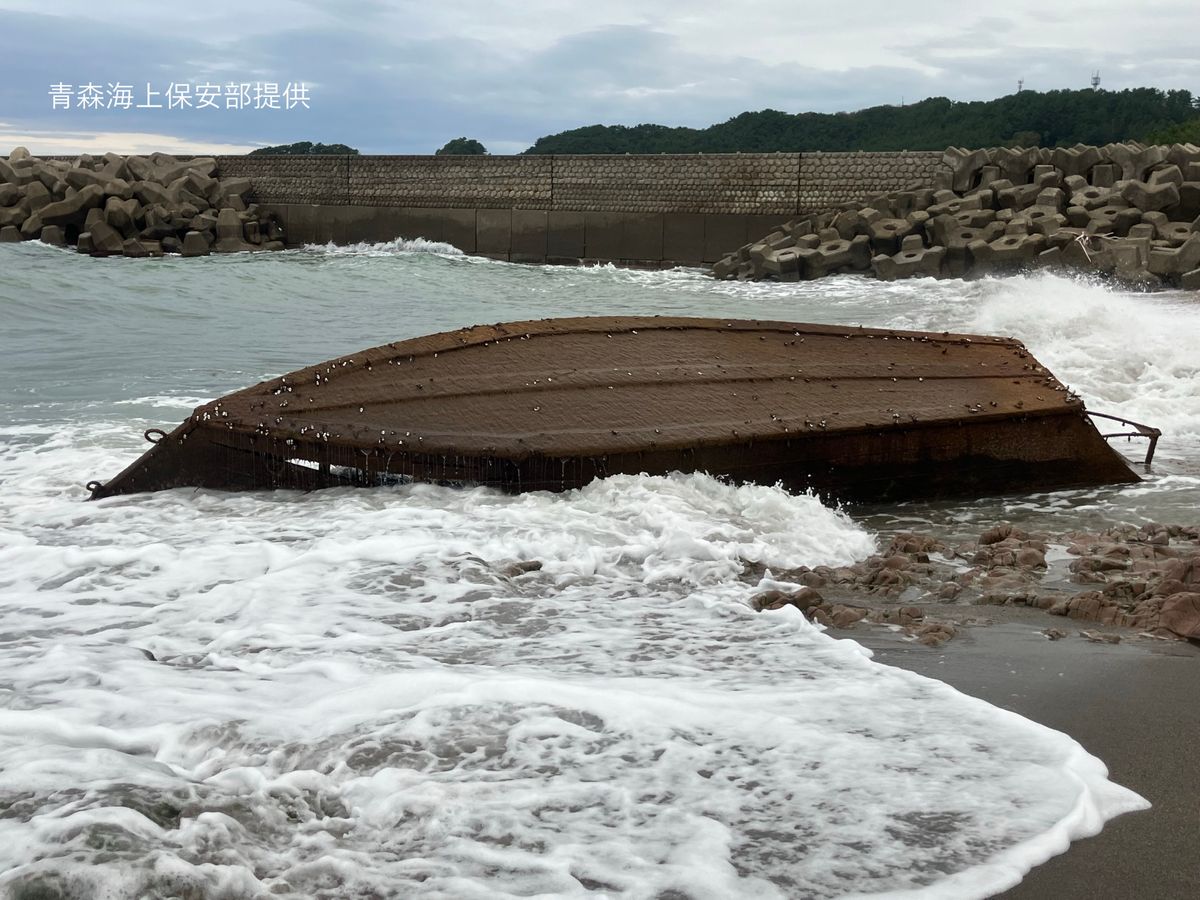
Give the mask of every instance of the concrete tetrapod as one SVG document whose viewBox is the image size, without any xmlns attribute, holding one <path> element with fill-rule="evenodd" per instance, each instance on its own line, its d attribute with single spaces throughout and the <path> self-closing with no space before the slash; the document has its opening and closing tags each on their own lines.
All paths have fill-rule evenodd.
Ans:
<svg viewBox="0 0 1200 900">
<path fill-rule="evenodd" d="M 50 234 L 83 253 L 98 255 L 114 252 L 110 235 L 98 223 L 118 232 L 127 255 L 154 255 L 165 247 L 167 252 L 181 252 L 187 231 L 206 233 L 205 252 L 215 243 L 216 210 L 229 210 L 236 219 L 222 238 L 220 250 L 282 249 L 284 235 L 276 217 L 260 214 L 256 205 L 247 201 L 254 188 L 246 178 L 218 178 L 214 158 L 180 159 L 164 154 L 125 157 L 111 152 L 99 158 L 84 154 L 74 160 L 40 159 L 19 147 L 5 160 L 0 160 L 0 227 L 14 226 L 22 239 L 38 239 L 47 226 L 61 229 Z M 211 218 L 196 224 L 197 217 L 211 211 Z M 82 233 L 89 236 L 82 246 L 77 246 Z"/>
<path fill-rule="evenodd" d="M 936 277 L 940 274 L 942 263 L 947 250 L 943 247 L 925 248 L 919 235 L 911 235 L 903 240 L 900 251 L 892 256 L 881 254 L 872 258 L 872 268 L 879 280 L 890 281 L 908 277 Z"/>
<path fill-rule="evenodd" d="M 1106 274 L 1140 287 L 1196 285 L 1189 241 L 1200 223 L 1200 147 L 1186 143 L 1152 149 L 1130 142 L 1103 147 L 1039 148 L 998 148 L 984 152 L 951 148 L 945 153 L 943 175 L 927 186 L 916 185 L 847 205 L 839 210 L 784 223 L 763 240 L 729 253 L 712 267 L 718 278 L 763 279 L 811 278 L 864 268 L 862 258 L 845 265 L 845 242 L 867 240 L 872 271 L 881 279 L 915 275 L 966 276 L 978 271 L 1010 271 L 1025 267 L 1063 266 Z M 899 253 L 941 249 L 946 252 L 923 254 L 920 263 Z M 902 249 L 900 242 L 914 236 L 921 240 Z"/>
</svg>

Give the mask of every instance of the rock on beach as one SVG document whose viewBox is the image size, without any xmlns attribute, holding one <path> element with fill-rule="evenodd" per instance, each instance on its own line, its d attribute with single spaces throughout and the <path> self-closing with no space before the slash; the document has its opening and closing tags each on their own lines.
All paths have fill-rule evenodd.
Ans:
<svg viewBox="0 0 1200 900">
<path fill-rule="evenodd" d="M 1158 638 L 1200 640 L 1200 526 L 1165 525 L 1115 526 L 1098 533 L 1033 534 L 1007 522 L 985 529 L 975 541 L 956 545 L 932 535 L 899 532 L 882 552 L 854 564 L 835 568 L 824 566 L 772 573 L 778 581 L 798 587 L 778 587 L 752 596 L 750 606 L 759 611 L 794 606 L 815 622 L 838 628 L 851 628 L 863 622 L 893 627 L 933 647 L 957 635 L 959 624 L 979 623 L 979 608 L 1020 607 L 1116 629 L 1129 629 Z M 1062 628 L 1046 627 L 1044 633 L 1053 640 L 1068 636 Z M 1108 632 L 1092 631 L 1095 640 L 1109 642 Z M 1047 556 L 1052 546 L 1056 550 L 1053 573 Z"/>
</svg>

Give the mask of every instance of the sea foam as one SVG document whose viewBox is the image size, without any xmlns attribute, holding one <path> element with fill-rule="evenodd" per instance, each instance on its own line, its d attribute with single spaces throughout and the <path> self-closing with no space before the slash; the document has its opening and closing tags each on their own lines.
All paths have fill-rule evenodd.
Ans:
<svg viewBox="0 0 1200 900">
<path fill-rule="evenodd" d="M 855 642 L 833 639 L 792 608 L 755 614 L 748 600 L 757 589 L 785 585 L 795 567 L 844 564 L 875 551 L 873 536 L 815 498 L 760 486 L 735 487 L 705 476 L 614 477 L 570 493 L 513 495 L 419 485 L 363 491 L 228 494 L 181 490 L 84 504 L 75 477 L 81 466 L 116 471 L 135 448 L 96 424 L 65 435 L 0 436 L 0 641 L 0 799 L 0 887 L 41 880 L 76 898 L 160 895 L 338 897 L 362 895 L 452 897 L 597 896 L 721 898 L 868 895 L 980 898 L 1015 883 L 1027 869 L 1144 800 L 1107 780 L 1104 766 L 1067 737 L 917 675 L 878 664 Z"/>
<path fill-rule="evenodd" d="M 1136 294 L 1047 274 L 989 284 L 979 305 L 970 318 L 970 326 L 985 333 L 1015 334 L 1021 336 L 1044 364 L 1083 395 L 1092 408 L 1140 420 L 1164 430 L 1166 448 L 1200 440 L 1200 320 L 1200 305 L 1190 293 Z"/>
<path fill-rule="evenodd" d="M 306 253 L 327 255 L 333 257 L 378 257 L 409 253 L 429 253 L 447 256 L 463 256 L 462 250 L 449 243 L 417 237 L 409 239 L 397 238 L 391 241 L 375 242 L 359 242 L 347 244 L 335 244 L 331 242 L 324 244 L 305 244 L 301 250 Z"/>
</svg>

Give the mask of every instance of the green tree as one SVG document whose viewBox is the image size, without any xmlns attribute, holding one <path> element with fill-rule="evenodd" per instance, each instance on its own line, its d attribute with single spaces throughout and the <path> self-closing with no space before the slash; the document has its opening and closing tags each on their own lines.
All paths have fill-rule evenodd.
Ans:
<svg viewBox="0 0 1200 900">
<path fill-rule="evenodd" d="M 1136 88 L 1119 91 L 1089 90 L 1025 91 L 988 101 L 959 102 L 938 96 L 905 106 L 881 106 L 845 113 L 788 113 L 770 109 L 744 113 L 704 129 L 675 128 L 652 124 L 607 126 L 593 125 L 539 138 L 526 154 L 754 152 L 791 152 L 875 150 L 940 150 L 948 146 L 983 147 L 1039 144 L 1043 146 L 1069 146 L 1076 143 L 1097 144 L 1143 138 L 1153 134 L 1181 134 L 1171 140 L 1186 140 L 1198 112 L 1191 92 Z"/>
<path fill-rule="evenodd" d="M 1166 144 L 1185 143 L 1200 144 L 1200 116 L 1188 121 L 1157 130 L 1143 137 L 1142 142 L 1150 144 Z"/>
<path fill-rule="evenodd" d="M 483 144 L 476 140 L 460 137 L 451 140 L 442 147 L 436 151 L 435 155 L 488 155 L 488 151 Z"/>
<path fill-rule="evenodd" d="M 265 147 L 251 151 L 249 155 L 358 155 L 359 151 L 344 144 L 327 144 L 302 141 L 289 144 Z"/>
</svg>

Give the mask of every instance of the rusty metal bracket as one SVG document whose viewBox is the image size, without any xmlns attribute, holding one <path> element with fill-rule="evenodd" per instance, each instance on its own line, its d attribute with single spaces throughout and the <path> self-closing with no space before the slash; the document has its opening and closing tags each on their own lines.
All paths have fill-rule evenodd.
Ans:
<svg viewBox="0 0 1200 900">
<path fill-rule="evenodd" d="M 1134 431 L 1123 432 L 1101 433 L 1103 438 L 1120 437 L 1145 437 L 1149 441 L 1144 465 L 1149 466 L 1152 462 L 1158 438 L 1163 434 L 1160 429 L 1117 416 L 1088 410 L 1086 414 L 1091 417 L 1107 419 L 1135 429 Z"/>
</svg>

